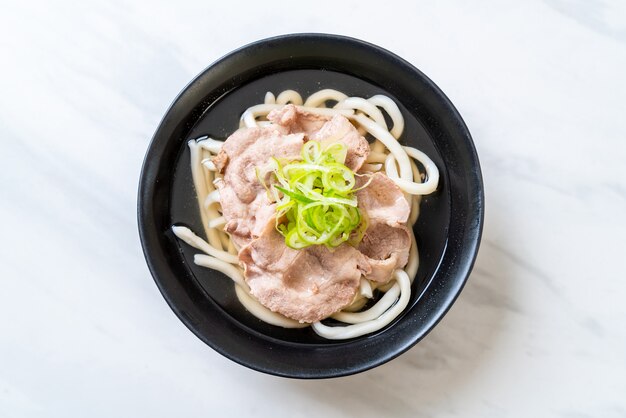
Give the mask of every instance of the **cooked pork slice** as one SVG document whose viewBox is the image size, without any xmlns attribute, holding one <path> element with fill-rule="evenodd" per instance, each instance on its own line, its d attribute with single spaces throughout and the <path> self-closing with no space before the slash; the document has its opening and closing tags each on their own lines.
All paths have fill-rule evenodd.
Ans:
<svg viewBox="0 0 626 418">
<path fill-rule="evenodd" d="M 409 231 L 405 225 L 410 213 L 410 207 L 401 189 L 387 176 L 381 173 L 375 173 L 372 177 L 370 184 L 357 192 L 357 196 L 359 208 L 368 220 L 368 225 L 363 238 L 358 248 L 368 259 L 373 271 L 365 278 L 379 282 L 386 282 L 390 280 L 395 269 L 404 267 L 407 262 L 411 243 Z M 359 177 L 357 183 L 359 187 L 368 181 L 368 177 Z"/>
<path fill-rule="evenodd" d="M 242 203 L 237 196 L 233 187 L 227 185 L 223 179 L 219 179 L 215 183 L 220 193 L 220 200 L 223 214 L 226 220 L 224 230 L 229 233 L 235 243 L 239 248 L 245 245 L 253 238 L 259 236 L 265 226 L 275 214 L 275 204 L 270 202 L 264 190 L 257 193 L 253 201 L 249 203 Z"/>
<path fill-rule="evenodd" d="M 377 220 L 392 226 L 406 223 L 410 214 L 410 206 L 402 191 L 387 175 L 380 173 L 374 173 L 370 185 L 356 192 L 359 208 L 366 212 L 368 218 L 372 220 Z M 357 187 L 360 187 L 368 181 L 368 177 L 359 177 L 357 180 Z"/>
<path fill-rule="evenodd" d="M 358 133 L 357 129 L 352 125 L 348 119 L 340 115 L 329 117 L 317 115 L 306 111 L 293 105 L 287 105 L 280 109 L 272 111 L 268 116 L 269 120 L 276 124 L 286 128 L 289 133 L 301 132 L 305 134 L 306 139 L 318 141 L 324 144 L 339 142 L 344 143 L 348 149 L 345 165 L 354 171 L 358 171 L 365 161 L 369 153 L 369 145 L 366 139 Z"/>
<path fill-rule="evenodd" d="M 345 144 L 347 148 L 347 153 L 345 165 L 354 171 L 358 171 L 364 163 L 368 156 L 370 149 L 367 141 L 350 122 L 348 119 L 340 115 L 335 115 L 331 120 L 327 122 L 317 131 L 308 136 L 309 139 L 321 142 L 323 144 L 328 144 L 336 142 L 341 142 Z"/>
<path fill-rule="evenodd" d="M 299 133 L 284 135 L 278 130 L 270 126 L 262 128 L 249 128 L 239 129 L 227 139 L 215 160 L 217 169 L 224 173 L 224 180 L 227 185 L 234 188 L 236 195 L 242 203 L 249 203 L 253 201 L 259 191 L 264 189 L 257 179 L 256 168 L 265 166 L 272 156 L 278 159 L 299 159 L 303 141 L 303 134 Z M 223 160 L 227 163 L 222 165 Z"/>
<path fill-rule="evenodd" d="M 368 226 L 363 238 L 358 247 L 362 254 L 366 256 L 371 268 L 371 272 L 364 277 L 377 282 L 387 283 L 391 278 L 394 270 L 404 267 L 408 261 L 409 251 L 411 243 L 410 234 L 408 228 L 403 225 L 392 226 L 376 220 Z"/>
<path fill-rule="evenodd" d="M 303 140 L 303 134 L 285 134 L 272 127 L 239 129 L 227 139 L 219 153 L 213 160 L 218 170 L 224 174 L 223 179 L 217 180 L 216 185 L 220 193 L 220 202 L 226 223 L 225 230 L 230 233 L 236 244 L 240 246 L 247 244 L 251 239 L 258 236 L 274 213 L 274 206 L 267 197 L 266 191 L 258 180 L 256 169 L 267 165 L 271 157 L 290 160 L 299 158 Z"/>
<path fill-rule="evenodd" d="M 311 113 L 303 110 L 293 105 L 289 104 L 279 109 L 274 110 L 269 113 L 267 117 L 271 122 L 285 128 L 287 133 L 303 133 L 307 136 L 319 130 L 331 117 Z"/>
<path fill-rule="evenodd" d="M 312 323 L 325 318 L 349 304 L 353 299 L 360 282 L 361 275 L 370 273 L 369 264 L 361 253 L 349 245 L 343 244 L 332 251 L 323 246 L 312 246 L 298 251 L 285 246 L 284 237 L 275 230 L 274 222 L 270 221 L 267 225 L 260 237 L 241 249 L 239 257 L 245 268 L 245 277 L 253 296 L 262 304 L 271 310 L 304 323 Z"/>
</svg>

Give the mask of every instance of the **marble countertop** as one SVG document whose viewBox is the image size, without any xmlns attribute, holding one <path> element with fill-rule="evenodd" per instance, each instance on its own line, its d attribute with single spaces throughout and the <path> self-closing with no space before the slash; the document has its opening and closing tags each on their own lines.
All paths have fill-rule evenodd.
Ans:
<svg viewBox="0 0 626 418">
<path fill-rule="evenodd" d="M 314 416 L 509 417 L 626 417 L 626 220 L 626 5 L 618 0 L 456 2 L 415 2 L 393 7 L 376 2 L 210 2 L 3 2 L 0 17 L 0 140 L 0 212 L 3 236 L 0 254 L 0 417 L 202 417 L 208 416 L 295 417 Z M 413 349 L 392 362 L 356 376 L 323 381 L 296 381 L 259 374 L 229 361 L 202 343 L 175 317 L 156 288 L 144 261 L 136 227 L 136 193 L 139 173 L 146 147 L 163 113 L 181 88 L 214 59 L 241 45 L 271 35 L 309 31 L 339 33 L 371 41 L 406 58 L 433 79 L 454 102 L 472 132 L 483 168 L 487 207 L 483 242 L 473 274 L 456 304 L 435 330 Z"/>
</svg>

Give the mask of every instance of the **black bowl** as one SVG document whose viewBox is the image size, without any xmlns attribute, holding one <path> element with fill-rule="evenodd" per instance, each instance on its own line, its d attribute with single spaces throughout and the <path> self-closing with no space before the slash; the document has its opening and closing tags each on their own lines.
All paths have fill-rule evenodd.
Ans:
<svg viewBox="0 0 626 418">
<path fill-rule="evenodd" d="M 157 285 L 169 305 L 184 324 L 202 340 L 221 354 L 252 369 L 280 376 L 303 378 L 326 378 L 352 374 L 377 366 L 403 353 L 427 334 L 445 314 L 460 292 L 470 272 L 478 250 L 484 216 L 482 179 L 478 159 L 469 133 L 460 115 L 437 86 L 409 63 L 380 47 L 351 38 L 320 34 L 295 34 L 266 39 L 238 49 L 211 65 L 186 87 L 167 111 L 152 140 L 145 158 L 139 187 L 138 208 L 139 231 L 146 260 Z M 403 314 L 380 332 L 346 341 L 331 341 L 320 338 L 310 328 L 293 330 L 271 326 L 250 315 L 237 300 L 232 282 L 220 273 L 193 265 L 193 254 L 198 252 L 175 238 L 169 229 L 173 223 L 185 224 L 198 232 L 202 231 L 190 170 L 186 140 L 204 135 L 224 138 L 237 129 L 240 115 L 250 105 L 262 103 L 265 92 L 295 89 L 305 97 L 323 88 L 336 88 L 350 95 L 368 97 L 380 93 L 390 96 L 398 103 L 407 123 L 402 141 L 426 152 L 441 170 L 439 191 L 423 199 L 420 218 L 415 226 L 421 264 L 413 284 L 411 301 Z"/>
</svg>

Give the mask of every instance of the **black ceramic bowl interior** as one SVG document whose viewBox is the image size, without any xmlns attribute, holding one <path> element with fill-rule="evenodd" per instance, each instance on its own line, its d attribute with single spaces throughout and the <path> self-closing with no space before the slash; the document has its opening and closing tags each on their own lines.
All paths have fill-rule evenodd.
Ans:
<svg viewBox="0 0 626 418">
<path fill-rule="evenodd" d="M 455 108 L 435 84 L 409 63 L 386 50 L 356 39 L 323 34 L 297 34 L 266 39 L 236 50 L 213 64 L 199 75 L 181 92 L 165 115 L 153 138 L 144 161 L 139 190 L 138 213 L 139 229 L 145 257 L 155 281 L 168 304 L 184 324 L 202 340 L 221 354 L 252 369 L 276 375 L 300 378 L 322 378 L 352 374 L 377 366 L 401 354 L 423 338 L 445 314 L 460 292 L 470 272 L 478 250 L 483 220 L 483 187 L 478 159 L 468 130 Z M 249 106 L 263 102 L 265 93 L 293 89 L 305 96 L 324 88 L 338 89 L 351 96 L 369 97 L 376 94 L 386 94 L 397 102 L 405 118 L 406 127 L 401 141 L 427 153 L 437 165 L 441 174 L 440 185 L 437 192 L 424 198 L 421 205 L 421 214 L 415 228 L 420 256 L 420 266 L 414 282 L 409 306 L 392 324 L 373 334 L 344 341 L 331 341 L 319 337 L 309 328 L 294 330 L 267 325 L 248 313 L 237 300 L 232 281 L 218 272 L 196 266 L 192 256 L 199 252 L 176 239 L 170 230 L 171 224 L 185 224 L 198 233 L 202 231 L 189 165 L 188 140 L 205 135 L 224 139 L 237 129 L 240 115 Z"/>
</svg>

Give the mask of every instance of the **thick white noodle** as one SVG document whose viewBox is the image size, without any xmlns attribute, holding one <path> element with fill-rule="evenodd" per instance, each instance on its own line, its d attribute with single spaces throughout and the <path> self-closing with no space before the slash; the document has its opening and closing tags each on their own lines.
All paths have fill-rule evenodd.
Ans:
<svg viewBox="0 0 626 418">
<path fill-rule="evenodd" d="M 217 171 L 217 169 L 211 159 L 206 158 L 201 161 L 201 162 L 204 167 L 205 168 L 209 171 Z"/>
<path fill-rule="evenodd" d="M 220 226 L 222 226 L 226 224 L 226 219 L 222 216 L 219 217 L 214 219 L 208 222 L 209 229 L 210 228 L 216 228 Z"/>
<path fill-rule="evenodd" d="M 357 293 L 356 297 L 357 296 L 351 304 L 341 310 L 343 312 L 356 312 L 361 310 L 369 300 L 368 298 L 363 297 Z"/>
<path fill-rule="evenodd" d="M 420 211 L 421 195 L 413 195 L 409 196 L 410 200 L 410 206 L 411 210 L 409 220 L 410 225 L 414 225 L 417 220 L 419 216 Z M 411 158 L 411 167 L 413 172 L 413 176 L 414 180 L 421 180 L 422 176 L 414 160 Z"/>
<path fill-rule="evenodd" d="M 221 202 L 220 201 L 220 195 L 219 190 L 216 189 L 207 194 L 207 195 L 204 201 L 204 208 L 209 208 L 212 204 Z"/>
<path fill-rule="evenodd" d="M 415 195 L 411 196 L 411 203 L 410 201 L 411 210 L 409 218 L 409 224 L 413 226 L 416 222 L 419 216 L 420 212 L 420 202 L 419 195 Z"/>
<path fill-rule="evenodd" d="M 384 144 L 380 141 L 379 140 L 375 140 L 373 144 L 370 145 L 371 150 L 374 152 L 380 152 L 380 153 L 384 152 L 386 148 Z M 367 130 L 361 126 L 359 126 L 359 130 L 360 134 L 364 136 L 367 134 Z"/>
<path fill-rule="evenodd" d="M 238 256 L 238 251 L 235 246 L 232 240 L 230 238 L 228 244 L 229 244 L 227 249 L 230 254 L 233 254 Z"/>
<path fill-rule="evenodd" d="M 205 183 L 207 187 L 207 192 L 209 192 L 212 188 L 213 184 L 212 183 L 214 175 L 214 172 L 213 172 L 209 170 L 201 170 L 203 173 L 205 179 Z M 201 163 L 204 167 L 204 161 L 209 160 L 211 160 L 212 156 L 210 152 L 204 149 L 200 148 L 199 153 L 200 151 L 200 155 Z"/>
<path fill-rule="evenodd" d="M 332 315 L 332 318 L 345 323 L 356 324 L 372 320 L 379 317 L 381 315 L 395 303 L 400 293 L 400 286 L 395 282 L 393 285 L 376 304 L 369 309 L 365 311 L 354 313 L 339 312 Z"/>
<path fill-rule="evenodd" d="M 222 248 L 228 248 L 229 243 L 231 240 L 229 236 L 225 233 L 222 230 L 222 233 L 220 235 L 220 239 L 222 244 Z"/>
<path fill-rule="evenodd" d="M 267 92 L 264 98 L 264 104 L 274 104 L 276 103 L 276 99 L 273 93 L 271 92 Z"/>
<path fill-rule="evenodd" d="M 420 195 L 429 194 L 433 192 L 437 189 L 439 180 L 439 172 L 435 164 L 423 153 L 411 147 L 403 147 L 407 155 L 419 161 L 424 167 L 426 171 L 426 182 L 421 182 L 407 181 L 399 176 L 396 164 L 398 161 L 394 154 L 389 154 L 385 161 L 385 170 L 388 176 L 405 192 L 412 195 Z M 413 168 L 415 164 L 409 160 L 409 168 L 411 172 L 419 175 L 419 171 Z M 417 178 L 420 180 L 421 176 Z"/>
<path fill-rule="evenodd" d="M 384 144 L 394 156 L 397 161 L 400 168 L 400 178 L 408 182 L 412 182 L 412 172 L 410 164 L 409 157 L 406 152 L 396 139 L 387 130 L 364 115 L 360 114 L 357 114 L 351 117 L 360 124 L 372 135 Z"/>
<path fill-rule="evenodd" d="M 402 178 L 393 179 L 399 187 L 409 194 L 418 195 L 430 194 L 437 189 L 439 180 L 439 171 L 434 163 L 426 154 L 414 148 L 405 146 L 404 149 L 408 155 L 418 161 L 424 166 L 426 173 L 426 181 L 422 183 L 419 183 L 411 181 L 407 181 Z"/>
<path fill-rule="evenodd" d="M 193 181 L 196 191 L 198 205 L 205 234 L 211 245 L 220 251 L 222 248 L 219 233 L 214 229 L 208 227 L 209 216 L 213 214 L 209 211 L 205 211 L 203 205 L 208 193 L 207 190 L 208 185 L 201 167 L 202 154 L 200 149 L 195 140 L 190 140 L 188 144 L 190 151 L 190 157 L 192 176 Z"/>
<path fill-rule="evenodd" d="M 396 181 L 399 177 L 399 175 L 398 170 L 396 162 L 397 162 L 393 154 L 389 154 L 386 159 L 384 163 L 385 167 L 385 171 L 388 176 L 392 179 L 396 179 Z"/>
<path fill-rule="evenodd" d="M 368 280 L 363 277 L 361 277 L 359 289 L 360 295 L 368 299 L 373 297 L 373 293 L 371 285 L 369 280 Z"/>
<path fill-rule="evenodd" d="M 388 155 L 382 152 L 371 151 L 368 156 L 366 160 L 367 163 L 383 163 L 385 162 Z"/>
<path fill-rule="evenodd" d="M 336 104 L 334 108 L 337 109 L 354 109 L 362 112 L 368 116 L 377 124 L 386 131 L 388 131 L 388 128 L 386 122 L 382 113 L 377 107 L 367 100 L 362 98 L 356 97 L 349 97 Z"/>
<path fill-rule="evenodd" d="M 339 102 L 347 98 L 347 95 L 339 91 L 332 89 L 325 89 L 317 92 L 309 96 L 305 102 L 303 106 L 312 107 L 323 107 L 326 101 L 334 101 Z"/>
<path fill-rule="evenodd" d="M 203 254 L 194 254 L 194 263 L 199 266 L 210 268 L 222 272 L 230 278 L 237 284 L 241 286 L 246 286 L 243 274 L 241 270 L 233 265 L 215 257 Z"/>
<path fill-rule="evenodd" d="M 223 141 L 219 141 L 211 138 L 207 138 L 196 142 L 198 146 L 209 151 L 214 154 L 220 153 L 219 152 L 224 143 Z"/>
<path fill-rule="evenodd" d="M 396 139 L 399 139 L 404 129 L 404 119 L 396 103 L 390 98 L 386 96 L 382 95 L 376 95 L 366 100 L 377 106 L 383 108 L 392 120 L 393 126 L 390 132 Z"/>
<path fill-rule="evenodd" d="M 276 98 L 276 104 L 283 105 L 290 103 L 296 105 L 302 105 L 303 101 L 301 95 L 297 92 L 293 90 L 285 90 L 279 94 Z"/>
<path fill-rule="evenodd" d="M 328 339 L 345 339 L 357 337 L 377 331 L 389 324 L 405 309 L 408 304 L 410 298 L 411 286 L 410 280 L 406 272 L 402 270 L 397 270 L 393 273 L 400 288 L 400 296 L 397 302 L 390 308 L 377 318 L 361 323 L 345 326 L 330 327 L 318 322 L 312 324 L 313 330 L 319 335 Z"/>
<path fill-rule="evenodd" d="M 217 249 L 193 233 L 189 228 L 182 226 L 172 226 L 173 233 L 180 239 L 189 245 L 223 261 L 233 264 L 238 264 L 239 262 L 238 257 L 221 250 Z"/>
<path fill-rule="evenodd" d="M 385 284 L 379 284 L 377 288 L 376 289 L 381 292 L 384 293 L 391 289 L 395 283 L 395 281 L 391 281 Z"/>
</svg>

